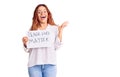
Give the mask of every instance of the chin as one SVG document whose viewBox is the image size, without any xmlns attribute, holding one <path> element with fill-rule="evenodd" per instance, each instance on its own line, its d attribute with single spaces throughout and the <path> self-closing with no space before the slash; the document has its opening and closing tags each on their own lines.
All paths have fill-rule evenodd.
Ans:
<svg viewBox="0 0 120 77">
<path fill-rule="evenodd" d="M 47 22 L 45 21 L 41 21 L 41 23 L 45 24 Z"/>
</svg>

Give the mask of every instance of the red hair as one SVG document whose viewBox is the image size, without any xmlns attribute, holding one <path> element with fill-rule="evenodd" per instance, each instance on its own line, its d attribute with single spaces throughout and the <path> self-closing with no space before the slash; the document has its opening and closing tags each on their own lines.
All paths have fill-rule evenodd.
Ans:
<svg viewBox="0 0 120 77">
<path fill-rule="evenodd" d="M 51 25 L 56 25 L 52 17 L 52 15 L 50 11 L 47 6 L 48 5 L 43 4 L 39 4 L 39 6 L 38 4 L 34 11 L 33 19 L 32 20 L 32 25 L 30 29 L 31 30 L 37 30 L 38 28 L 39 25 L 40 27 L 40 22 L 39 21 L 37 12 L 39 7 L 42 6 L 44 6 L 46 8 L 48 15 L 47 23 Z"/>
</svg>

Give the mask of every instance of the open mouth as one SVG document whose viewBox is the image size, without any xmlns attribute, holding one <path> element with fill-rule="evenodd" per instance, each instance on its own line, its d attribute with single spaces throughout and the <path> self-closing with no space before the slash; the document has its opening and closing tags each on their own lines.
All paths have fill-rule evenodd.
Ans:
<svg viewBox="0 0 120 77">
<path fill-rule="evenodd" d="M 41 16 L 42 19 L 46 18 L 46 16 Z"/>
</svg>

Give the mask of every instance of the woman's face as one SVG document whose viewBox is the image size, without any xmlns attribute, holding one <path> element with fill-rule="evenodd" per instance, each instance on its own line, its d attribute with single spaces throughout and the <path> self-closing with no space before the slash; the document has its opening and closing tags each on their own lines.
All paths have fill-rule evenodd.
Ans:
<svg viewBox="0 0 120 77">
<path fill-rule="evenodd" d="M 48 14 L 47 9 L 43 6 L 41 6 L 39 7 L 37 12 L 40 23 L 47 23 Z"/>
</svg>

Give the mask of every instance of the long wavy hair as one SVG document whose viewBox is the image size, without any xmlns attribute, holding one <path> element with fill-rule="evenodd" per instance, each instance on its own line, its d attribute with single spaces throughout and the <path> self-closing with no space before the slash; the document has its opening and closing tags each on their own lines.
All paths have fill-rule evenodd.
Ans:
<svg viewBox="0 0 120 77">
<path fill-rule="evenodd" d="M 38 4 L 36 8 L 35 8 L 32 20 L 32 25 L 30 29 L 31 30 L 37 30 L 40 25 L 40 22 L 38 16 L 38 12 L 37 14 L 38 9 L 40 6 L 44 6 L 46 8 L 48 15 L 47 24 L 49 24 L 53 26 L 56 25 L 52 17 L 52 15 L 50 11 L 47 6 L 48 5 L 43 4 L 39 4 L 39 6 Z"/>
</svg>

